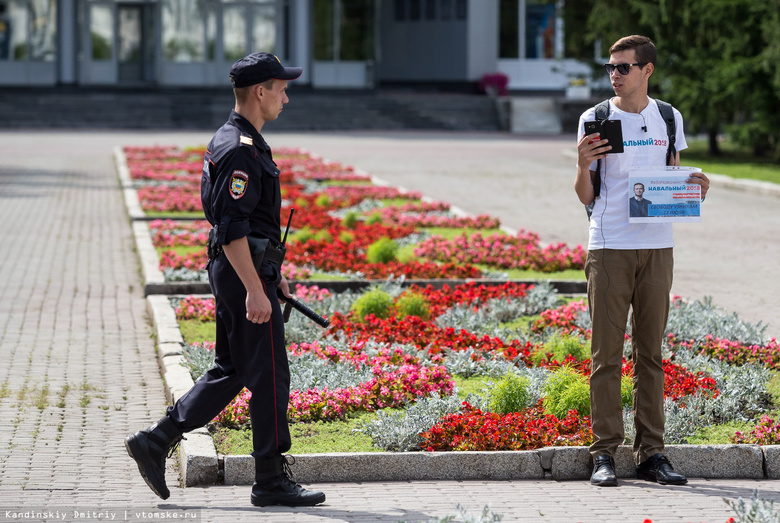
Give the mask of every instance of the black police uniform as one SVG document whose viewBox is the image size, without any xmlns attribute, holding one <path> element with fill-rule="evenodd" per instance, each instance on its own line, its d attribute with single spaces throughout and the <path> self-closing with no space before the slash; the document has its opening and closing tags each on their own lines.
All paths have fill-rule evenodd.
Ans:
<svg viewBox="0 0 780 523">
<path fill-rule="evenodd" d="M 284 339 L 284 322 L 277 296 L 277 288 L 281 278 L 280 266 L 265 258 L 259 273 L 267 296 L 272 306 L 271 321 L 261 324 L 253 323 L 246 319 L 246 289 L 224 253 L 220 253 L 208 265 L 210 287 L 216 299 L 216 332 L 215 365 L 184 395 L 168 411 L 168 415 L 183 433 L 208 424 L 245 387 L 252 392 L 249 408 L 253 433 L 254 457 L 267 457 L 289 451 L 291 443 L 287 420 L 290 378 L 289 367 Z M 217 244 L 221 246 L 243 237 L 266 239 L 279 244 L 281 237 L 280 215 L 281 205 L 279 171 L 273 160 L 269 146 L 250 122 L 233 110 L 228 122 L 219 129 L 210 142 L 205 155 L 201 188 L 201 196 L 205 216 L 216 229 Z"/>
</svg>

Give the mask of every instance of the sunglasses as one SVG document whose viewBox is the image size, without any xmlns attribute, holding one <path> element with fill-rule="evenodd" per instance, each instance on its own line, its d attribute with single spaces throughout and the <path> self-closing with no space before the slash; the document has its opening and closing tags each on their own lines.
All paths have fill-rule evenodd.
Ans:
<svg viewBox="0 0 780 523">
<path fill-rule="evenodd" d="M 606 63 L 604 66 L 608 75 L 612 75 L 616 68 L 620 75 L 625 75 L 629 74 L 630 68 L 634 66 L 644 67 L 648 62 L 640 62 L 631 64 L 627 63 L 615 64 Z"/>
</svg>

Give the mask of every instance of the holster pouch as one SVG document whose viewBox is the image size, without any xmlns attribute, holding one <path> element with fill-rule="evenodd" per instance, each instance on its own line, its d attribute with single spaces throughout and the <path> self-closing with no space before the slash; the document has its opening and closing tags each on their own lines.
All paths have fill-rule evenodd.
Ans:
<svg viewBox="0 0 780 523">
<path fill-rule="evenodd" d="M 210 229 L 208 238 L 207 247 L 207 255 L 209 260 L 213 260 L 217 257 L 223 252 L 222 247 L 217 241 L 217 226 L 215 226 Z"/>
<path fill-rule="evenodd" d="M 265 259 L 266 250 L 269 244 L 270 240 L 263 238 L 248 236 L 247 239 L 252 259 L 256 271 L 259 275 L 263 260 Z"/>
</svg>

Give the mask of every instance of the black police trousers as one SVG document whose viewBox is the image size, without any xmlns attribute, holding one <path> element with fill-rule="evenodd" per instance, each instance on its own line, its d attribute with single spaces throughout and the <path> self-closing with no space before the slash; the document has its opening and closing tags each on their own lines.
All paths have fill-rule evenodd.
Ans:
<svg viewBox="0 0 780 523">
<path fill-rule="evenodd" d="M 215 365 L 200 378 L 168 411 L 168 415 L 183 433 L 205 426 L 226 407 L 245 386 L 252 393 L 249 409 L 253 434 L 253 457 L 267 457 L 290 450 L 291 441 L 287 420 L 290 379 L 289 366 L 284 338 L 284 322 L 277 295 L 277 286 L 281 279 L 279 269 L 266 261 L 262 265 L 260 275 L 272 308 L 271 321 L 261 324 L 253 323 L 246 319 L 246 289 L 223 253 L 209 263 L 209 282 L 216 301 L 216 332 Z"/>
</svg>

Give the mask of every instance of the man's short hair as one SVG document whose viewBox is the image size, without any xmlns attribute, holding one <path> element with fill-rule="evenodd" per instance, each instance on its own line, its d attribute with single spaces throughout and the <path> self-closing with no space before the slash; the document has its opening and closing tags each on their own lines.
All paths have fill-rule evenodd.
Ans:
<svg viewBox="0 0 780 523">
<path fill-rule="evenodd" d="M 257 84 L 243 87 L 234 87 L 233 89 L 235 98 L 237 102 L 242 103 L 246 101 L 251 91 Z M 272 89 L 275 81 L 273 78 L 260 83 L 264 88 L 268 89 Z"/>
<path fill-rule="evenodd" d="M 644 184 L 640 182 L 636 182 L 634 185 L 635 188 L 638 185 L 642 186 L 643 190 L 645 188 Z"/>
<path fill-rule="evenodd" d="M 631 35 L 620 39 L 612 45 L 609 51 L 610 55 L 614 53 L 623 51 L 634 50 L 637 62 L 642 62 L 651 63 L 655 66 L 657 58 L 657 51 L 655 46 L 650 38 L 640 35 Z"/>
</svg>

